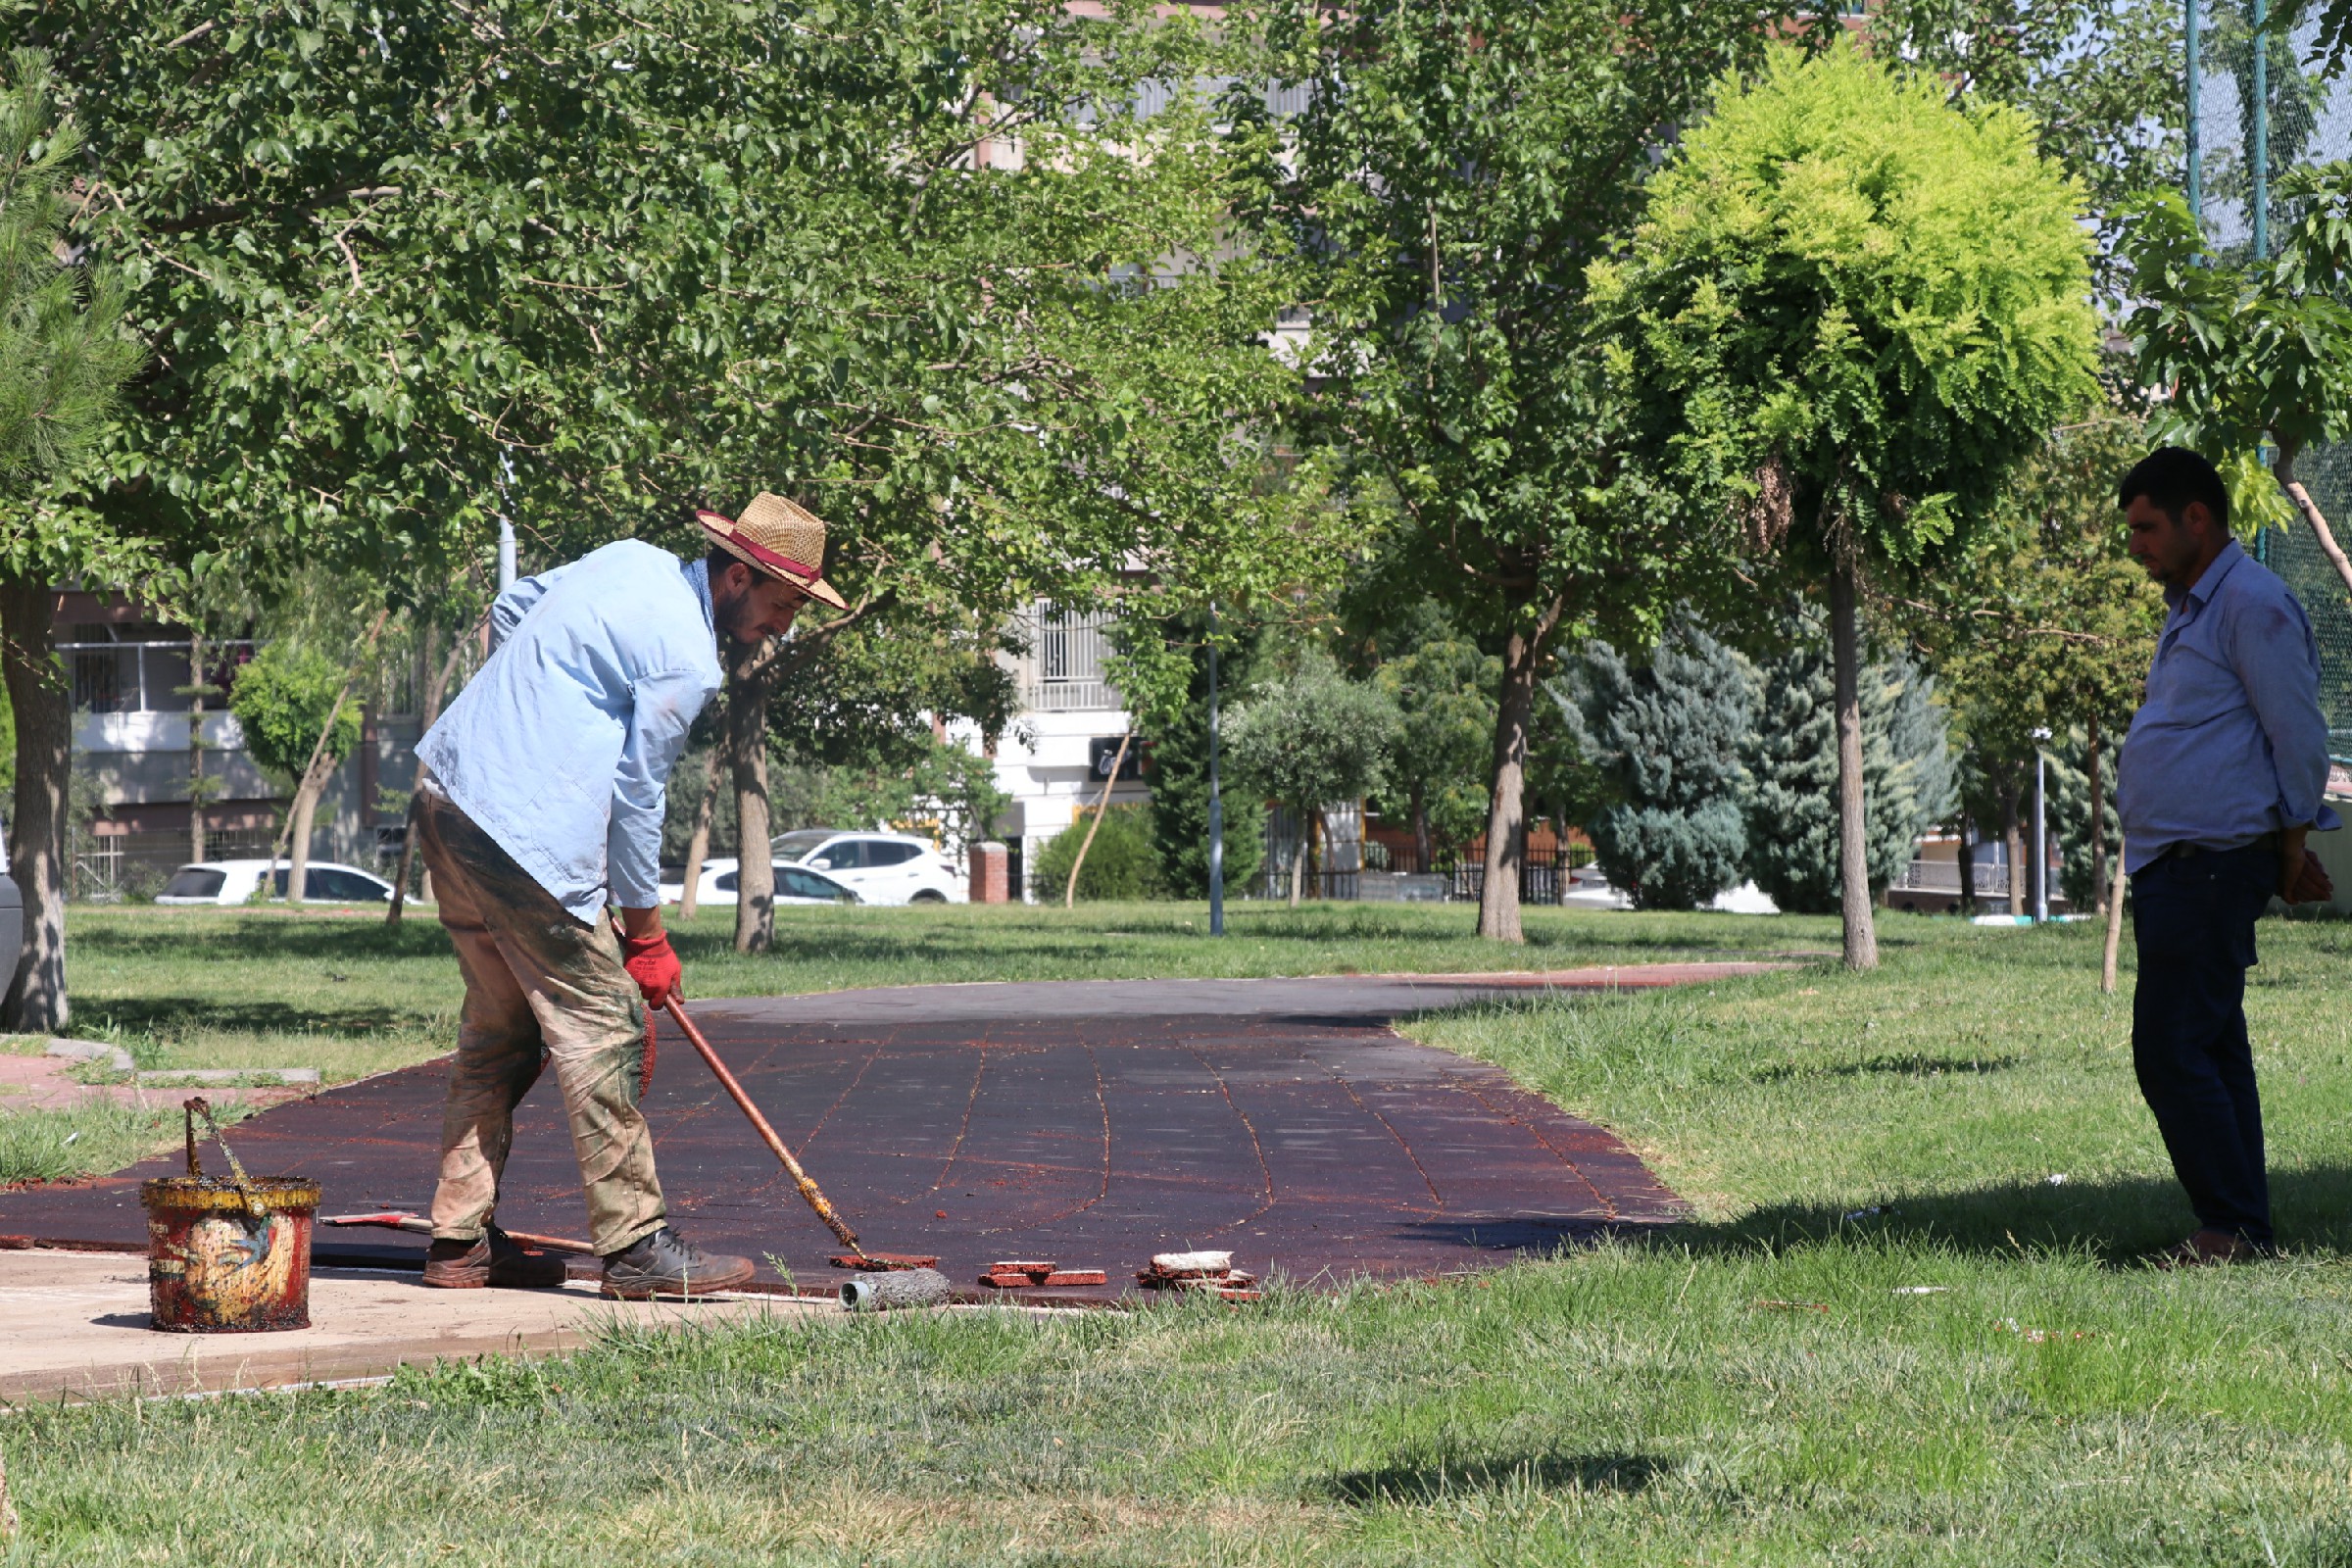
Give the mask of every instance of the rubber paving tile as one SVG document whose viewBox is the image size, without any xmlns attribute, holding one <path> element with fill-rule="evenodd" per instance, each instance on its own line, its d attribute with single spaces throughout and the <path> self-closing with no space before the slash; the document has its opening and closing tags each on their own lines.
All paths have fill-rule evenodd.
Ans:
<svg viewBox="0 0 2352 1568">
<path fill-rule="evenodd" d="M 1134 1292 L 1133 1276 L 1156 1250 L 1230 1249 L 1239 1267 L 1306 1284 L 1457 1272 L 1568 1247 L 1606 1228 L 1671 1222 L 1682 1206 L 1615 1137 L 1521 1090 L 1497 1069 L 1403 1040 L 1388 1024 L 1402 1013 L 1533 988 L 1587 989 L 1719 980 L 1764 964 L 1669 965 L 1542 976 L 956 985 L 697 1004 L 693 1010 L 712 1044 L 870 1250 L 939 1254 L 952 1280 L 968 1287 L 997 1258 L 1030 1257 L 1108 1270 L 1109 1284 L 1051 1296 L 1106 1298 Z M 700 1245 L 784 1264 L 803 1285 L 839 1279 L 823 1260 L 837 1249 L 690 1047 L 668 1026 L 646 1105 L 673 1221 Z M 357 1083 L 252 1117 L 230 1135 L 249 1170 L 311 1176 L 323 1184 L 323 1212 L 429 1207 L 446 1065 L 435 1061 Z M 144 1247 L 138 1182 L 179 1168 L 176 1153 L 96 1181 L 0 1194 L 0 1246 L 13 1237 Z M 520 1104 L 499 1218 L 513 1230 L 577 1236 L 586 1230 L 577 1175 L 552 1078 Z M 420 1265 L 423 1238 L 386 1231 L 321 1230 L 318 1260 Z"/>
</svg>

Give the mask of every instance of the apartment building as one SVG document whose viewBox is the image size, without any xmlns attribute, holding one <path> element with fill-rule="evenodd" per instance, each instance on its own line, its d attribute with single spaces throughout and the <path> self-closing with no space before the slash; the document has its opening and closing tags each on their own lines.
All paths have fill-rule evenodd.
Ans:
<svg viewBox="0 0 2352 1568">
<path fill-rule="evenodd" d="M 241 727 L 226 708 L 226 691 L 255 647 L 251 639 L 197 639 L 135 603 L 61 589 L 54 612 L 55 639 L 72 687 L 74 714 L 70 844 L 71 897 L 108 899 L 156 883 L 192 857 L 194 823 L 200 810 L 208 858 L 268 855 L 291 789 L 265 774 L 246 752 Z M 413 776 L 419 682 L 416 669 L 395 662 L 371 690 L 362 692 L 363 738 L 321 795 L 311 850 L 313 858 L 369 865 L 381 843 L 397 844 L 402 812 L 382 810 L 382 788 L 405 792 Z M 202 661 L 202 711 L 192 672 Z"/>
</svg>

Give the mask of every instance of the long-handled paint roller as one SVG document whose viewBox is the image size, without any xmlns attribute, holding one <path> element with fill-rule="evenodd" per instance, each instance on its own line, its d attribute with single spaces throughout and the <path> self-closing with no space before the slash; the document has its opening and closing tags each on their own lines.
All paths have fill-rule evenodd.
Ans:
<svg viewBox="0 0 2352 1568">
<path fill-rule="evenodd" d="M 814 1213 L 859 1260 L 867 1257 L 855 1233 L 838 1215 L 813 1179 L 808 1176 L 685 1011 L 675 993 L 665 998 L 663 1005 L 784 1167 Z"/>
</svg>

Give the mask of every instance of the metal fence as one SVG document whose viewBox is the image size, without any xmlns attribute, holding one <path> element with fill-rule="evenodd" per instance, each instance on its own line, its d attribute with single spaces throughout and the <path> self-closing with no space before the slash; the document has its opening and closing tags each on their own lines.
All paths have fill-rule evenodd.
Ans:
<svg viewBox="0 0 2352 1568">
<path fill-rule="evenodd" d="M 111 903 L 152 897 L 177 867 L 188 862 L 191 844 L 186 830 L 99 835 L 77 829 L 69 835 L 68 900 L 76 902 Z M 211 831 L 207 833 L 206 858 L 214 859 L 268 857 L 274 835 L 270 828 Z"/>
<path fill-rule="evenodd" d="M 1332 807 L 1324 815 L 1324 837 L 1301 879 L 1304 897 L 1384 902 L 1477 902 L 1482 897 L 1485 869 L 1482 847 L 1437 847 L 1424 865 L 1412 844 L 1369 838 L 1360 807 Z M 1520 902 L 1531 905 L 1560 905 L 1574 886 L 1573 872 L 1592 863 L 1591 847 L 1580 840 L 1529 843 L 1520 874 Z M 1254 896 L 1287 899 L 1298 839 L 1295 815 L 1278 805 L 1267 811 L 1265 853 Z"/>
</svg>

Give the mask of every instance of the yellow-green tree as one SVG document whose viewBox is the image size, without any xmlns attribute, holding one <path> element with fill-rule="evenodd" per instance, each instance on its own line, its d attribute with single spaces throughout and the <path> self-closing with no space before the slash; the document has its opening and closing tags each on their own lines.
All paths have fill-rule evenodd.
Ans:
<svg viewBox="0 0 2352 1568">
<path fill-rule="evenodd" d="M 2093 397 L 2096 339 L 2079 188 L 2035 150 L 2033 124 L 2015 110 L 1951 108 L 1939 87 L 1841 45 L 1814 58 L 1782 48 L 1758 80 L 1725 82 L 1711 118 L 1693 128 L 1657 181 L 1625 262 L 1602 269 L 1595 294 L 1624 333 L 1616 361 L 1660 462 L 1683 486 L 1723 497 L 1754 562 L 1830 600 L 1838 767 L 1838 870 L 1846 963 L 1875 967 L 1864 794 L 1859 597 L 1867 578 L 1890 585 L 1936 575 L 1990 512 L 2009 468 Z"/>
</svg>

